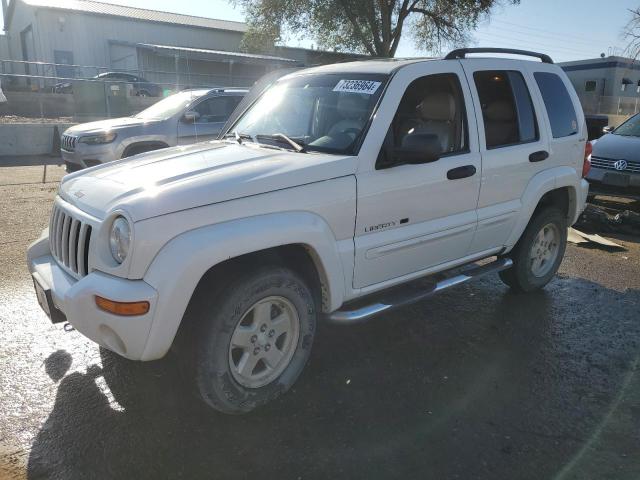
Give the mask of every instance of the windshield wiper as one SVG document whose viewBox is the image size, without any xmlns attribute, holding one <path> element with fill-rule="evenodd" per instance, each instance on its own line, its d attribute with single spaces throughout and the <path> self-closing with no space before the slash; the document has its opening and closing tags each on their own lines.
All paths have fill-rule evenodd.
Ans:
<svg viewBox="0 0 640 480">
<path fill-rule="evenodd" d="M 287 143 L 298 153 L 307 153 L 304 145 L 297 142 L 293 140 L 287 136 L 281 133 L 275 133 L 277 134 L 267 135 L 266 134 L 256 135 L 256 139 L 264 138 L 283 142 Z"/>
<path fill-rule="evenodd" d="M 222 137 L 224 138 L 228 138 L 233 137 L 239 143 L 237 144 L 242 144 L 243 140 L 247 139 L 255 143 L 259 143 L 249 134 L 245 133 L 240 133 L 236 131 L 235 131 L 227 133 Z"/>
</svg>

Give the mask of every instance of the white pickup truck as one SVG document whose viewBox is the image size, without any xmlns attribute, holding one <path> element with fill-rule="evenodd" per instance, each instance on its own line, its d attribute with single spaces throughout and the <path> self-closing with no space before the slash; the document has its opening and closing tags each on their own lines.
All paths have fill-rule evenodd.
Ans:
<svg viewBox="0 0 640 480">
<path fill-rule="evenodd" d="M 577 97 L 565 74 L 545 55 L 506 49 L 497 52 L 536 56 L 540 61 L 490 57 L 497 49 L 463 49 L 436 60 L 361 61 L 311 68 L 283 76 L 243 109 L 219 140 L 143 154 L 66 176 L 60 185 L 48 229 L 29 247 L 28 262 L 40 304 L 54 322 L 66 322 L 97 343 L 129 359 L 146 361 L 162 358 L 172 347 L 203 400 L 221 412 L 244 413 L 273 399 L 293 385 L 309 357 L 317 323 L 324 320 L 348 324 L 414 301 L 486 273 L 497 272 L 512 289 L 526 292 L 543 287 L 555 275 L 565 251 L 567 226 L 573 224 L 584 207 L 589 185 L 584 179 L 589 167 L 584 116 Z"/>
</svg>

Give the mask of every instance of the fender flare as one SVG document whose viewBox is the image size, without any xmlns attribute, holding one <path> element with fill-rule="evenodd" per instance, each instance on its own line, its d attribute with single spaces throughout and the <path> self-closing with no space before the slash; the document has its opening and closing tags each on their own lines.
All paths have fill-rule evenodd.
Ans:
<svg viewBox="0 0 640 480">
<path fill-rule="evenodd" d="M 574 223 L 579 212 L 578 203 L 578 184 L 581 180 L 574 168 L 567 166 L 559 166 L 542 171 L 533 177 L 529 182 L 521 198 L 521 202 L 522 208 L 512 232 L 505 245 L 508 251 L 513 248 L 523 233 L 529 223 L 532 216 L 540 201 L 545 194 L 556 189 L 567 187 L 569 188 L 569 206 L 568 219 L 570 223 Z"/>
<path fill-rule="evenodd" d="M 208 270 L 224 261 L 247 254 L 275 247 L 296 244 L 301 244 L 312 250 L 315 264 L 326 283 L 329 308 L 333 310 L 342 304 L 345 293 L 345 278 L 336 239 L 328 224 L 318 215 L 308 212 L 283 212 L 252 217 L 211 225 L 186 232 L 172 239 L 159 251 L 144 276 L 144 280 L 159 292 L 158 304 L 141 360 L 158 359 L 165 355 L 173 341 L 195 288 Z"/>
<path fill-rule="evenodd" d="M 141 146 L 161 146 L 157 149 L 163 148 L 167 148 L 171 146 L 165 142 L 167 141 L 160 140 L 146 139 L 142 140 L 140 139 L 136 139 L 125 146 L 121 154 L 121 158 L 125 158 L 125 155 L 132 149 Z"/>
</svg>

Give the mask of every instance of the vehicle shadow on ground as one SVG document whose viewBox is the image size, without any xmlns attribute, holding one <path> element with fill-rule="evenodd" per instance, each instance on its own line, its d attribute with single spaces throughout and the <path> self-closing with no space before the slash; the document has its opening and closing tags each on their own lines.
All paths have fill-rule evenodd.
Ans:
<svg viewBox="0 0 640 480">
<path fill-rule="evenodd" d="M 601 438 L 608 424 L 621 419 L 635 426 L 640 422 L 638 403 L 629 407 L 619 398 L 640 392 L 640 381 L 633 376 L 638 354 L 640 290 L 618 292 L 589 281 L 558 277 L 544 292 L 523 296 L 510 293 L 494 279 L 486 279 L 379 318 L 367 324 L 348 327 L 321 325 L 308 367 L 293 390 L 269 406 L 246 416 L 224 416 L 206 408 L 189 393 L 176 371 L 174 358 L 146 364 L 128 361 L 102 349 L 102 365 L 65 375 L 72 361 L 66 352 L 54 352 L 46 362 L 47 372 L 59 385 L 54 408 L 33 444 L 28 467 L 28 478 L 402 478 L 553 478 L 584 478 L 582 449 L 598 444 L 603 472 L 615 471 L 617 479 L 640 471 L 637 436 L 618 433 L 612 440 Z M 616 318 L 609 316 L 611 305 L 616 305 Z M 615 450 L 615 461 L 605 454 Z"/>
</svg>

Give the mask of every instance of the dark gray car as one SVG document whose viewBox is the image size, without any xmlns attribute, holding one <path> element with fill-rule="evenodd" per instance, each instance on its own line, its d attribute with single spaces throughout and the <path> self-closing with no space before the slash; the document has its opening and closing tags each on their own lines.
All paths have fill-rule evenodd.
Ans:
<svg viewBox="0 0 640 480">
<path fill-rule="evenodd" d="M 591 160 L 591 169 L 586 178 L 590 184 L 590 194 L 613 194 L 626 197 L 640 197 L 640 114 L 636 114 L 618 127 L 603 136 L 599 140 L 592 141 L 593 149 Z"/>
</svg>

